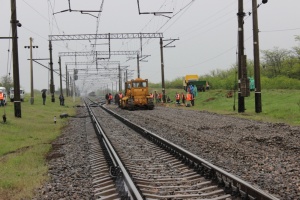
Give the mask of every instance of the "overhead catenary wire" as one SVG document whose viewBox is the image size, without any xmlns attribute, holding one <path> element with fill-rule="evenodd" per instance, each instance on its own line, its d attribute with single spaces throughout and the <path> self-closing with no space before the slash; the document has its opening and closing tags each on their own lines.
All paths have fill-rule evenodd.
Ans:
<svg viewBox="0 0 300 200">
<path fill-rule="evenodd" d="M 150 32 L 156 32 L 156 33 L 160 31 L 164 26 L 168 24 L 168 22 L 179 14 L 182 14 L 177 18 L 180 18 L 188 9 L 195 1 L 196 0 L 192 0 L 188 3 L 186 4 L 182 6 L 181 9 L 180 9 L 169 18 L 167 20 L 163 17 L 159 17 L 160 22 L 155 24 L 155 31 L 147 31 Z M 139 48 L 137 48 L 135 49 L 144 48 L 150 44 L 155 40 L 148 39 L 143 43 L 141 44 Z M 155 17 L 154 15 L 150 20 L 141 30 L 142 31 L 146 29 L 150 24 L 150 22 L 152 22 Z M 160 6 L 159 10 L 164 6 L 166 1 L 164 1 L 164 3 Z M 127 44 L 127 48 L 128 50 L 128 45 L 129 43 L 131 44 L 130 40 L 129 42 L 126 43 Z M 154 23 L 157 22 L 156 20 Z M 173 8 L 175 11 L 174 7 Z M 127 62 L 126 60 L 125 62 Z"/>
<path fill-rule="evenodd" d="M 228 18 L 223 19 L 225 18 L 224 17 L 230 14 L 234 13 L 235 10 L 231 9 L 233 10 L 231 10 L 227 12 L 223 15 L 222 16 L 218 16 L 213 22 L 211 22 L 208 21 L 205 25 L 203 25 L 198 29 L 202 29 L 205 27 L 209 25 L 213 25 L 211 24 L 213 23 L 215 24 L 213 26 L 206 30 L 201 31 L 203 32 L 198 33 L 194 36 L 187 38 L 179 41 L 181 42 L 177 43 L 178 46 L 184 43 L 187 43 L 185 42 L 195 38 L 204 33 L 207 33 L 215 29 L 220 27 L 220 26 L 225 24 L 236 18 L 236 15 L 232 15 Z M 225 8 L 229 8 L 234 3 L 230 3 L 230 4 L 222 9 L 223 11 Z M 209 19 L 215 15 L 211 15 L 211 16 L 206 19 Z M 215 23 L 219 21 L 220 20 L 224 20 L 216 24 Z M 194 31 L 190 31 L 190 34 L 194 33 L 195 29 Z M 247 3 L 250 3 L 251 0 L 248 0 Z M 248 19 L 246 18 L 243 20 L 245 21 Z M 216 14 L 219 13 L 221 12 L 216 12 Z M 181 36 L 182 36 L 182 34 L 178 35 Z M 185 34 L 185 36 L 187 35 L 189 34 Z M 234 9 L 236 9 L 235 7 Z"/>
<path fill-rule="evenodd" d="M 216 56 L 213 57 L 209 59 L 203 61 L 196 64 L 197 65 L 208 62 L 209 61 L 213 60 L 228 52 L 234 48 L 236 47 L 234 46 L 230 48 L 223 52 L 222 52 Z M 205 32 L 208 32 L 212 30 L 220 25 L 220 22 L 217 26 L 216 24 L 213 28 L 211 28 Z M 226 22 L 230 20 L 230 21 L 234 19 L 235 18 L 235 14 L 234 16 L 230 17 L 230 19 L 225 21 Z M 164 32 L 168 29 L 169 29 L 170 26 L 172 26 L 175 22 L 173 22 L 173 24 L 172 24 L 168 27 L 164 30 Z M 226 16 L 229 13 L 232 13 L 232 10 L 229 12 L 227 12 Z M 223 16 L 220 17 L 218 16 L 219 19 L 223 19 Z M 230 5 L 225 8 L 227 8 L 234 3 L 231 3 Z M 251 0 L 248 0 L 248 4 L 250 1 Z M 182 41 L 184 40 L 179 41 L 182 43 L 183 43 Z M 177 21 L 179 19 L 175 20 Z M 179 43 L 175 44 L 178 45 L 178 44 Z M 250 38 L 253 36 L 249 37 Z M 147 43 L 149 42 L 148 40 Z M 143 45 L 146 46 L 148 45 Z M 186 41 L 185 39 L 184 41 Z M 190 67 L 192 67 L 191 65 Z"/>
<path fill-rule="evenodd" d="M 23 1 L 24 3 L 37 13 L 46 21 L 49 22 L 49 19 L 42 14 L 36 9 L 24 0 Z"/>
<path fill-rule="evenodd" d="M 207 25 L 211 24 L 212 22 L 206 20 L 208 20 L 214 17 L 218 14 L 219 14 L 227 8 L 232 6 L 232 5 L 236 3 L 236 0 L 234 0 L 234 1 L 228 4 L 227 6 L 223 7 L 211 15 L 204 19 L 199 22 L 191 27 L 187 28 L 186 28 L 179 33 L 178 34 L 179 37 L 183 35 L 185 35 L 193 32 L 197 26 L 200 26 L 202 28 L 206 26 Z M 214 22 L 219 19 L 220 19 L 229 14 L 233 14 L 232 13 L 233 10 L 231 10 L 229 11 L 223 15 L 222 16 L 218 16 L 218 18 L 213 20 L 213 22 Z M 170 28 L 169 26 L 165 31 Z M 204 26 L 203 23 L 206 23 Z M 177 18 L 176 22 L 178 20 Z M 172 23 L 171 25 L 173 25 Z"/>
<path fill-rule="evenodd" d="M 54 1 L 54 5 L 52 5 L 51 0 L 48 0 L 48 5 L 50 5 L 50 7 L 48 7 L 48 11 L 49 9 L 50 11 L 49 15 L 51 12 L 52 16 L 52 21 L 51 21 L 52 23 L 50 23 L 50 16 L 49 19 L 49 28 L 50 34 L 48 35 L 52 35 L 53 34 L 53 22 L 55 22 L 56 28 L 59 34 L 62 35 L 62 33 L 65 34 L 65 32 L 59 28 L 57 20 L 54 14 L 55 0 Z M 73 50 L 69 48 L 68 42 L 64 41 L 62 42 L 65 44 L 65 48 L 69 50 Z M 78 43 L 82 45 L 86 45 L 77 41 L 75 42 Z"/>
<path fill-rule="evenodd" d="M 177 46 L 181 44 L 186 42 L 187 41 L 196 38 L 194 37 L 199 37 L 199 33 L 198 35 L 182 40 L 182 38 L 179 43 L 176 44 Z M 201 32 L 203 33 L 208 32 L 216 28 L 220 25 L 224 23 L 224 20 L 223 22 L 218 24 L 214 26 L 208 30 Z M 235 18 L 235 16 L 233 16 L 228 20 L 229 19 L 225 20 L 225 22 L 229 22 L 230 19 L 231 20 Z M 164 32 L 170 28 L 179 18 L 177 18 L 175 22 L 168 27 L 167 29 L 162 32 Z M 157 31 L 158 32 L 169 20 L 165 23 L 165 24 L 160 27 Z M 227 8 L 234 3 L 230 3 L 229 5 L 225 7 L 226 9 Z M 232 13 L 232 9 L 231 11 L 226 13 L 225 16 L 229 14 L 230 13 Z M 174 16 L 178 14 L 179 14 L 179 12 L 183 10 L 183 8 L 180 11 L 175 14 L 174 15 Z M 219 19 L 223 19 L 224 14 L 223 16 L 217 18 Z M 184 6 L 184 8 L 185 8 L 190 5 L 188 4 Z M 150 41 L 147 41 L 147 45 L 149 42 Z M 145 43 L 142 45 L 145 46 Z M 189 3 L 193 3 L 192 1 Z M 249 3 L 250 0 L 248 0 Z M 223 9 L 221 10 L 224 10 L 224 7 Z M 183 12 L 182 16 L 184 14 Z M 185 12 L 187 11 L 186 9 Z M 202 26 L 201 28 L 203 28 Z"/>
<path fill-rule="evenodd" d="M 263 30 L 258 31 L 262 33 L 266 33 L 269 32 L 267 33 L 274 32 L 282 32 L 291 31 L 300 30 L 300 28 L 289 28 L 288 29 L 284 29 L 270 30 L 266 30 L 265 31 Z"/>
<path fill-rule="evenodd" d="M 205 60 L 193 65 L 189 66 L 186 67 L 190 68 L 188 67 L 194 67 L 204 63 L 208 62 L 217 58 L 225 54 L 235 48 L 235 46 L 234 46 L 222 52 L 215 56 Z M 189 39 L 181 40 L 180 43 L 175 44 L 177 45 L 177 46 L 187 41 L 188 40 L 193 39 L 191 38 L 187 38 Z M 221 24 L 222 24 L 224 23 L 220 23 L 217 25 L 216 25 L 210 29 L 204 32 L 208 32 L 219 26 Z M 251 35 L 250 37 L 245 40 L 246 41 L 252 37 Z M 234 18 L 235 17 L 231 17 L 230 20 Z M 219 17 L 220 20 L 223 17 Z M 224 21 L 226 22 L 230 21 L 228 20 Z M 197 37 L 198 36 L 194 36 L 193 38 Z M 249 4 L 250 0 L 248 2 Z M 202 33 L 204 33 L 203 31 Z"/>
</svg>

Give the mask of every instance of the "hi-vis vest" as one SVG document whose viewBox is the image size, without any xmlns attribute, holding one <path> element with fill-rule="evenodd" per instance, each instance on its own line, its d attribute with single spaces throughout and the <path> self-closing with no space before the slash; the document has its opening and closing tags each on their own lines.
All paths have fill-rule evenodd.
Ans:
<svg viewBox="0 0 300 200">
<path fill-rule="evenodd" d="M 123 97 L 122 92 L 120 95 L 119 93 L 119 98 L 121 99 Z"/>
<path fill-rule="evenodd" d="M 2 93 L 0 93 L 0 100 L 3 100 L 4 98 L 4 94 Z"/>
<path fill-rule="evenodd" d="M 186 100 L 191 101 L 192 100 L 192 96 L 189 92 L 186 96 Z"/>
<path fill-rule="evenodd" d="M 180 95 L 178 94 L 176 94 L 176 100 L 180 100 Z"/>
<path fill-rule="evenodd" d="M 150 94 L 150 98 L 153 98 L 153 94 Z"/>
</svg>

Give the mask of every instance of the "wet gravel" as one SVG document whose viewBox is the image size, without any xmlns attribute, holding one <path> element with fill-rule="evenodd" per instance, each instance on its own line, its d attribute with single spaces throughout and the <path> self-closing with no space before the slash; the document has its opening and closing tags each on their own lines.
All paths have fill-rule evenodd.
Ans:
<svg viewBox="0 0 300 200">
<path fill-rule="evenodd" d="M 189 108 L 169 108 L 160 106 L 156 106 L 154 110 L 140 110 L 132 111 L 122 110 L 113 104 L 107 106 L 132 121 L 188 150 L 202 158 L 207 160 L 214 164 L 252 184 L 266 191 L 283 200 L 300 200 L 300 127 L 291 126 L 281 123 L 266 123 L 202 111 L 194 111 Z M 67 127 L 63 131 L 62 135 L 53 144 L 53 151 L 47 156 L 49 168 L 49 174 L 50 180 L 38 189 L 35 199 L 94 199 L 92 189 L 92 181 L 90 173 L 90 166 L 88 158 L 88 146 L 86 138 L 85 129 L 86 123 L 89 119 L 85 117 L 87 114 L 84 108 L 78 108 L 77 118 L 71 118 Z"/>
<path fill-rule="evenodd" d="M 93 194 L 92 180 L 90 172 L 90 165 L 88 157 L 88 151 L 89 147 L 87 142 L 86 133 L 86 124 L 90 123 L 90 119 L 87 115 L 87 112 L 85 108 L 77 108 L 77 118 L 71 118 L 66 128 L 62 131 L 62 135 L 52 143 L 52 150 L 46 157 L 49 169 L 48 173 L 49 181 L 42 186 L 36 191 L 36 196 L 32 199 L 37 200 L 55 200 L 59 199 L 72 200 L 89 200 L 94 199 Z"/>
<path fill-rule="evenodd" d="M 291 126 L 281 123 L 266 123 L 202 111 L 194 111 L 187 108 L 169 108 L 160 106 L 156 106 L 154 110 L 141 110 L 131 111 L 123 110 L 114 105 L 107 105 L 111 109 L 130 120 L 190 151 L 202 158 L 205 159 L 229 172 L 283 200 L 300 200 L 300 127 Z"/>
</svg>

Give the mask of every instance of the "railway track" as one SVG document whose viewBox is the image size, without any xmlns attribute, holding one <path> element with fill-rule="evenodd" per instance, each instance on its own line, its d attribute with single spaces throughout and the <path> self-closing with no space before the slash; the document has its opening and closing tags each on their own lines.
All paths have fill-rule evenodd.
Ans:
<svg viewBox="0 0 300 200">
<path fill-rule="evenodd" d="M 278 199 L 269 194 L 228 173 L 178 146 L 135 124 L 111 111 L 103 106 L 100 107 L 93 102 L 87 102 L 87 106 L 91 115 L 102 147 L 106 147 L 106 155 L 101 159 L 96 155 L 91 158 L 100 161 L 95 165 L 94 169 L 98 169 L 104 158 L 108 161 L 108 165 L 111 171 L 107 177 L 111 177 L 111 185 L 107 186 L 113 192 L 108 194 L 113 197 L 136 199 L 213 199 L 217 200 L 242 199 L 256 200 L 269 199 Z M 109 199 L 109 196 L 102 192 L 103 186 L 95 184 L 96 197 L 103 199 Z M 101 179 L 102 174 L 95 171 L 95 177 Z M 99 180 L 95 180 L 94 183 L 99 183 Z"/>
</svg>

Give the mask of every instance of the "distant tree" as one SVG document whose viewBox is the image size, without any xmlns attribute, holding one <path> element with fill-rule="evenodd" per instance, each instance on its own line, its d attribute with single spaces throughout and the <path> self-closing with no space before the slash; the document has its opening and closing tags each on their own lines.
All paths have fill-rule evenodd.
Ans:
<svg viewBox="0 0 300 200">
<path fill-rule="evenodd" d="M 1 78 L 1 85 L 7 89 L 9 91 L 10 88 L 13 87 L 13 81 L 11 77 L 7 75 L 2 77 Z"/>
<path fill-rule="evenodd" d="M 263 71 L 265 75 L 271 78 L 276 76 L 281 75 L 284 65 L 283 65 L 285 60 L 290 58 L 291 56 L 291 51 L 284 49 L 279 49 L 278 47 L 274 47 L 274 49 L 272 50 L 262 50 L 262 54 L 263 54 L 262 58 L 263 60 L 262 64 L 263 68 L 262 73 Z"/>
<path fill-rule="evenodd" d="M 173 80 L 171 81 L 165 81 L 165 87 L 168 88 L 173 88 L 182 89 L 183 87 L 183 81 L 184 77 L 178 77 Z"/>
<path fill-rule="evenodd" d="M 295 41 L 298 41 L 299 43 L 299 45 L 294 47 L 293 48 L 295 54 L 299 61 L 300 61 L 300 35 L 296 36 L 295 37 Z"/>
</svg>

